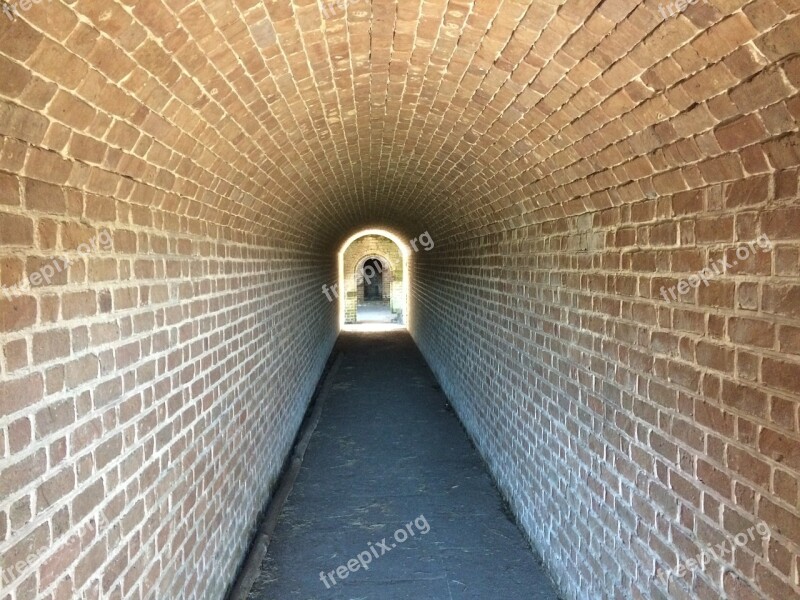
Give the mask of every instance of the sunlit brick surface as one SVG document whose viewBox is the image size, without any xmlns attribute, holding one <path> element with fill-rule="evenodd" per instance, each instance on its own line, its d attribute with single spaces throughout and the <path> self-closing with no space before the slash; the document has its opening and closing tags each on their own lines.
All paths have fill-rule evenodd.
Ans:
<svg viewBox="0 0 800 600">
<path fill-rule="evenodd" d="M 318 290 L 336 279 L 335 251 L 348 236 L 365 227 L 386 227 L 407 239 L 428 230 L 437 246 L 415 256 L 411 329 L 532 539 L 568 598 L 790 598 L 800 586 L 800 205 L 798 198 L 800 87 L 800 3 L 796 0 L 707 0 L 665 17 L 656 0 L 371 0 L 323 10 L 314 0 L 66 0 L 21 7 L 14 21 L 0 14 L 0 284 L 13 287 L 61 254 L 76 259 L 69 269 L 9 300 L 0 294 L 0 553 L 6 577 L 0 599 L 221 598 L 232 579 L 335 336 L 336 309 Z M 671 568 L 762 520 L 773 534 L 664 586 L 655 570 Z M 673 301 L 660 293 L 764 234 L 774 246 Z M 114 245 L 85 255 L 77 249 L 107 229 Z M 32 552 L 39 558 L 20 569 L 12 566 Z"/>
<path fill-rule="evenodd" d="M 343 256 L 346 301 L 345 308 L 345 323 L 355 323 L 357 316 L 357 304 L 364 301 L 364 289 L 365 279 L 376 280 L 371 271 L 364 269 L 365 262 L 370 258 L 377 258 L 383 266 L 383 271 L 380 276 L 382 285 L 382 298 L 390 301 L 391 310 L 401 311 L 405 305 L 405 299 L 403 287 L 403 260 L 400 249 L 396 243 L 388 238 L 376 235 L 369 235 L 356 240 L 349 245 Z"/>
</svg>

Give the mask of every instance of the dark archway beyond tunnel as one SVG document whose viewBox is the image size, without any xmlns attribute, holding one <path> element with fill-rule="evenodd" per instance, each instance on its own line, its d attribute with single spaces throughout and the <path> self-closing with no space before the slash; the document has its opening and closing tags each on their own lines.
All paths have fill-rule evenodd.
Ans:
<svg viewBox="0 0 800 600">
<path fill-rule="evenodd" d="M 368 301 L 383 301 L 385 298 L 383 274 L 384 268 L 383 262 L 376 258 L 370 258 L 365 263 L 363 267 L 365 280 L 364 280 L 360 294 L 363 294 L 363 300 Z"/>
<path fill-rule="evenodd" d="M 792 598 L 800 594 L 800 135 L 800 5 L 794 0 L 641 0 L 280 2 L 174 0 L 41 2 L 15 0 L 0 7 L 0 600 L 223 599 L 236 580 L 264 508 L 269 502 L 346 317 L 339 250 L 350 240 L 378 227 L 400 245 L 404 267 L 390 266 L 394 285 L 403 277 L 402 320 L 524 534 L 563 598 Z"/>
</svg>

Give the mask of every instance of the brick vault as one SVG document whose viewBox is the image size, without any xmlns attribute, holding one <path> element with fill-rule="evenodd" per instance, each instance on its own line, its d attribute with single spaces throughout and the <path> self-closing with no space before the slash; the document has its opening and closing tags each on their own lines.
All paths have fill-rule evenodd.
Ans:
<svg viewBox="0 0 800 600">
<path fill-rule="evenodd" d="M 8 0 L 0 17 L 0 600 L 61 599 L 224 598 L 245 555 L 253 526 L 274 485 L 338 332 L 338 307 L 318 291 L 337 280 L 336 253 L 343 241 L 364 228 L 384 228 L 407 240 L 429 231 L 436 249 L 410 255 L 410 331 L 565 598 L 791 598 L 800 595 L 800 210 L 798 190 L 800 90 L 800 2 L 793 0 L 352 0 L 335 4 L 310 0 Z M 757 525 L 770 530 L 694 569 L 686 561 Z"/>
</svg>

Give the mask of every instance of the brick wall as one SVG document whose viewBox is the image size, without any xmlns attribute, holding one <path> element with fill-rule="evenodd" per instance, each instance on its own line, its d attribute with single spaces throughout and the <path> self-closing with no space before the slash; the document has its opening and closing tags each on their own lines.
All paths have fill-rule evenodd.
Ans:
<svg viewBox="0 0 800 600">
<path fill-rule="evenodd" d="M 156 51 L 135 18 L 120 14 L 118 4 L 103 4 L 108 20 L 90 3 L 81 3 L 82 21 L 63 3 L 35 6 L 14 22 L 0 16 L 0 280 L 11 287 L 66 255 L 73 264 L 11 300 L 0 293 L 0 537 L 1 599 L 222 598 L 243 557 L 257 514 L 267 499 L 335 336 L 335 311 L 317 291 L 337 274 L 333 258 L 298 241 L 300 226 L 272 228 L 277 207 L 255 196 L 259 178 L 242 176 L 251 142 L 232 144 L 220 130 L 232 131 L 232 121 L 220 122 L 214 107 L 188 103 L 190 82 L 177 83 L 156 59 L 145 68 L 133 68 L 132 49 L 141 44 L 143 54 Z M 77 249 L 103 231 L 111 232 L 111 248 L 84 254 Z M 122 22 L 129 38 L 111 42 Z"/>
<path fill-rule="evenodd" d="M 64 3 L 38 4 L 13 21 L 0 14 L 0 284 L 11 287 L 53 265 L 54 257 L 67 256 L 73 263 L 15 297 L 0 296 L 0 538 L 1 600 L 156 598 L 222 598 L 243 557 L 256 516 L 267 499 L 335 337 L 335 310 L 317 290 L 336 276 L 335 258 L 310 247 L 301 222 L 275 227 L 276 217 L 293 211 L 264 199 L 255 161 L 257 132 L 232 142 L 245 125 L 238 119 L 224 119 L 211 95 L 210 75 L 182 78 L 139 22 L 115 3 L 80 2 L 78 13 Z M 136 10 L 169 28 L 163 8 L 153 4 Z M 111 245 L 86 253 L 80 247 L 108 231 Z M 286 181 L 269 187 L 286 193 Z M 230 89 L 223 79 L 214 88 Z"/>
<path fill-rule="evenodd" d="M 4 177 L 0 225 L 3 255 L 0 277 L 9 286 L 60 256 L 75 260 L 52 284 L 35 287 L 13 299 L 1 298 L 0 360 L 0 553 L 5 577 L 3 599 L 86 598 L 220 598 L 243 556 L 255 518 L 270 492 L 328 354 L 335 334 L 334 313 L 317 291 L 333 265 L 287 243 L 271 245 L 187 235 L 164 227 L 165 214 L 143 210 L 147 225 L 136 225 L 129 203 L 46 186 L 34 179 Z M 100 231 L 110 231 L 111 248 L 85 254 L 76 251 L 77 243 L 98 236 Z M 32 565 L 14 566 L 32 553 L 39 555 Z M 104 221 L 91 219 L 102 210 Z"/>
<path fill-rule="evenodd" d="M 536 123 L 528 138 L 489 151 L 481 139 L 465 159 L 495 160 L 505 168 L 470 168 L 430 191 L 479 208 L 471 189 L 502 189 L 502 224 L 475 229 L 451 227 L 437 233 L 437 250 L 418 258 L 412 331 L 531 538 L 568 598 L 780 598 L 796 596 L 800 587 L 800 462 L 800 350 L 798 346 L 800 289 L 797 132 L 798 102 L 796 3 L 748 2 L 700 2 L 667 21 L 653 16 L 658 3 L 610 3 L 568 4 L 549 24 L 524 62 L 542 68 L 519 98 L 531 96 L 531 107 L 517 122 L 512 105 L 495 121 L 481 113 L 463 126 L 514 140 L 519 122 Z M 775 249 L 756 256 L 674 301 L 659 294 L 724 255 L 732 262 L 736 248 L 766 233 Z M 657 569 L 672 569 L 763 520 L 773 532 L 767 543 L 758 537 L 702 569 L 661 582 Z M 576 33 L 547 61 L 561 29 Z"/>
<path fill-rule="evenodd" d="M 797 181 L 796 169 L 748 179 L 748 184 L 715 185 L 691 195 L 668 196 L 439 248 L 418 261 L 416 287 L 425 302 L 416 302 L 412 331 L 529 535 L 569 598 L 613 597 L 672 598 L 783 598 L 797 593 L 800 546 L 798 392 L 800 385 L 798 246 L 800 226 L 795 184 L 783 188 L 782 181 Z M 733 251 L 765 232 L 774 244 L 772 252 L 761 251 L 675 302 L 666 302 L 659 292 L 662 282 L 689 277 L 712 259 Z M 773 531 L 767 544 L 758 536 L 729 560 L 715 561 L 696 577 L 673 578 L 668 589 L 655 580 L 656 568 L 668 569 L 762 521 Z M 740 207 L 742 186 L 748 190 L 746 207 Z"/>
<path fill-rule="evenodd" d="M 390 227 L 408 237 L 430 229 L 437 248 L 411 256 L 412 329 L 528 531 L 569 597 L 791 597 L 798 582 L 798 202 L 799 28 L 797 0 L 706 0 L 665 18 L 658 0 L 578 0 L 460 3 L 441 0 L 373 0 L 323 16 L 317 3 L 78 0 L 24 5 L 14 21 L 0 13 L 0 279 L 7 286 L 44 268 L 55 253 L 79 258 L 68 271 L 10 303 L 0 298 L 0 554 L 5 562 L 44 546 L 46 553 L 16 575 L 0 599 L 139 598 L 151 590 L 160 598 L 220 597 L 241 557 L 249 528 L 282 459 L 334 336 L 334 308 L 318 290 L 335 280 L 335 243 L 359 227 Z M 654 574 L 758 518 L 774 531 L 767 547 L 736 550 L 732 570 L 718 563 L 663 590 Z M 728 275 L 670 302 L 658 292 L 765 232 L 776 246 Z M 107 227 L 114 248 L 83 257 L 77 249 Z"/>
<path fill-rule="evenodd" d="M 437 250 L 417 257 L 412 332 L 535 545 L 568 598 L 795 598 L 800 587 L 800 223 L 796 138 L 784 134 L 797 124 L 785 108 L 798 100 L 790 61 L 761 70 L 742 83 L 725 83 L 715 96 L 657 126 L 669 142 L 643 156 L 630 152 L 653 131 L 636 133 L 607 152 L 623 182 L 604 191 L 609 207 L 590 211 L 575 205 L 556 218 L 542 211 L 539 223 L 467 239 L 437 238 Z M 658 569 L 672 569 L 760 523 L 772 530 L 768 542 L 758 535 L 730 554 L 665 585 L 656 575 Z M 724 257 L 732 265 L 729 273 L 713 277 L 708 286 L 696 279 L 675 301 L 667 289 Z M 773 250 L 752 246 L 745 261 L 736 252 L 766 234 Z"/>
<path fill-rule="evenodd" d="M 364 281 L 358 276 L 362 273 L 363 265 L 368 259 L 373 258 L 379 259 L 384 266 L 382 276 L 383 298 L 389 300 L 391 309 L 395 312 L 402 313 L 405 302 L 404 288 L 403 259 L 399 248 L 395 242 L 383 236 L 375 235 L 367 235 L 352 242 L 345 252 L 343 258 L 343 267 L 345 279 L 345 323 L 355 323 L 357 318 L 357 305 L 364 299 Z"/>
</svg>

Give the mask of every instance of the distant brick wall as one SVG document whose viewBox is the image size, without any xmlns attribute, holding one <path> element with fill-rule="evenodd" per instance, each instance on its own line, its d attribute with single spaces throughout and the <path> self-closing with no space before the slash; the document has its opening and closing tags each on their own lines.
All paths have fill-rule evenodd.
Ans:
<svg viewBox="0 0 800 600">
<path fill-rule="evenodd" d="M 129 203 L 46 187 L 34 180 L 0 175 L 3 187 L 1 218 L 3 256 L 0 273 L 3 285 L 12 285 L 63 253 L 77 260 L 54 284 L 34 288 L 12 300 L 0 296 L 0 408 L 0 549 L 5 589 L 17 600 L 47 598 L 49 591 L 61 598 L 131 597 L 180 598 L 220 598 L 240 563 L 256 516 L 269 494 L 329 352 L 334 336 L 334 313 L 317 291 L 334 266 L 288 244 L 265 246 L 186 235 L 156 227 L 162 215 L 142 209 L 133 220 Z M 78 243 L 109 229 L 114 249 L 83 255 L 75 251 Z M 42 553 L 32 566 L 15 567 L 32 553 Z M 88 218 L 100 212 L 108 216 L 102 222 Z"/>
<path fill-rule="evenodd" d="M 368 283 L 366 277 L 370 277 L 371 273 L 366 267 L 369 266 L 380 272 L 376 276 L 370 279 L 376 283 L 380 280 L 380 300 L 390 300 L 391 296 L 392 284 L 394 280 L 394 271 L 390 263 L 383 257 L 377 254 L 373 254 L 365 257 L 358 261 L 356 268 L 356 273 L 364 272 L 365 277 L 359 280 L 356 274 L 357 293 L 358 302 L 365 301 L 365 285 Z"/>
<path fill-rule="evenodd" d="M 439 244 L 434 252 L 417 257 L 412 332 L 526 529 L 570 598 L 640 597 L 645 598 L 789 598 L 797 593 L 800 544 L 800 435 L 798 427 L 800 380 L 800 214 L 796 167 L 577 216 L 455 244 Z M 655 579 L 656 569 L 674 567 L 763 520 L 771 527 L 772 539 L 763 545 L 759 535 L 729 560 L 715 561 L 696 577 L 673 578 L 668 589 Z M 736 261 L 735 250 L 765 233 L 775 246 L 771 253 L 757 249 L 749 259 L 675 301 L 665 302 L 659 288 L 690 276 L 723 254 Z"/>
<path fill-rule="evenodd" d="M 364 300 L 364 286 L 358 277 L 365 261 L 371 258 L 378 258 L 385 266 L 383 274 L 383 298 L 389 300 L 392 311 L 401 312 L 405 304 L 403 285 L 404 281 L 402 253 L 396 243 L 387 237 L 376 235 L 368 235 L 354 241 L 346 250 L 343 259 L 346 301 L 345 306 L 345 323 L 355 323 L 357 316 L 357 304 Z"/>
</svg>

